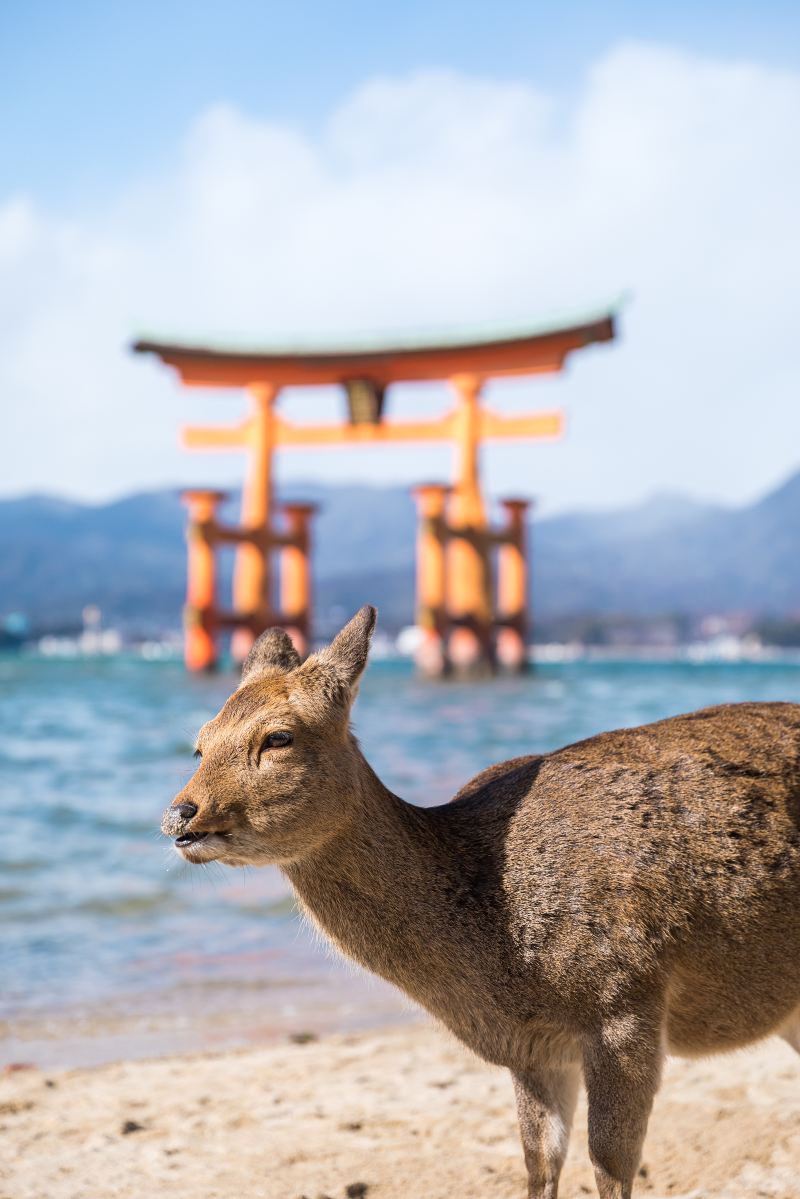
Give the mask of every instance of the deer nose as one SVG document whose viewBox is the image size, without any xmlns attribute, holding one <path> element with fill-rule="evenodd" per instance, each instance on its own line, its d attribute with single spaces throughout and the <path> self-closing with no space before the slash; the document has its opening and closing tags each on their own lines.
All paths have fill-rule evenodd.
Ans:
<svg viewBox="0 0 800 1199">
<path fill-rule="evenodd" d="M 198 809 L 195 804 L 188 802 L 183 802 L 175 807 L 174 811 L 178 814 L 183 821 L 190 821 L 197 813 Z"/>
</svg>

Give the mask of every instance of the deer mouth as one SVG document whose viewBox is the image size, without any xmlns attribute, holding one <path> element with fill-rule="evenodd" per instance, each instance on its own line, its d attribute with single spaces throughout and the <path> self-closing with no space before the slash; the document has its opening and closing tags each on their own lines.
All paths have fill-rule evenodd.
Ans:
<svg viewBox="0 0 800 1199">
<path fill-rule="evenodd" d="M 186 860 L 191 863 L 203 863 L 219 857 L 227 847 L 224 835 L 214 831 L 204 832 L 185 832 L 174 838 L 174 844 L 177 852 Z"/>
<path fill-rule="evenodd" d="M 175 842 L 176 847 L 181 848 L 187 847 L 203 841 L 210 835 L 208 832 L 200 832 L 194 833 L 190 832 L 186 832 L 175 838 Z"/>
</svg>

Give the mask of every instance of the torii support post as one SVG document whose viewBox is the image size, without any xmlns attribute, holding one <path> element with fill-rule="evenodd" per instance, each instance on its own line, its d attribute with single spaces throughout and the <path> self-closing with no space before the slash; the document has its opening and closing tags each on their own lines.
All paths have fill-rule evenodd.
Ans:
<svg viewBox="0 0 800 1199">
<path fill-rule="evenodd" d="M 416 656 L 418 668 L 426 675 L 439 676 L 446 673 L 448 665 L 446 639 L 446 556 L 447 531 L 445 510 L 449 487 L 437 484 L 417 486 L 413 491 L 417 504 L 419 519 L 417 546 L 417 584 L 416 621 L 421 637 Z"/>
<path fill-rule="evenodd" d="M 449 653 L 453 666 L 459 673 L 478 674 L 490 671 L 493 665 L 491 580 L 486 516 L 480 487 L 478 458 L 481 438 L 480 378 L 467 375 L 451 379 L 459 399 L 456 425 L 457 467 L 450 508 L 448 558 L 448 613 L 452 628 L 449 641 Z"/>
<path fill-rule="evenodd" d="M 526 528 L 526 515 L 531 503 L 521 499 L 504 499 L 501 503 L 506 515 L 506 527 L 498 535 L 497 643 L 496 648 L 498 663 L 507 671 L 521 672 L 527 668 L 528 602 L 528 578 Z"/>
<path fill-rule="evenodd" d="M 280 557 L 280 606 L 284 626 L 301 657 L 305 657 L 308 652 L 311 624 L 311 601 L 310 526 L 317 505 L 295 503 L 282 505 L 288 527 Z"/>
<path fill-rule="evenodd" d="M 217 526 L 216 515 L 218 505 L 227 498 L 224 492 L 205 489 L 183 490 L 182 498 L 189 508 L 189 521 L 187 531 L 187 597 L 184 616 L 185 622 L 185 662 L 188 669 L 193 671 L 212 670 L 218 660 L 217 633 L 215 536 Z"/>
</svg>

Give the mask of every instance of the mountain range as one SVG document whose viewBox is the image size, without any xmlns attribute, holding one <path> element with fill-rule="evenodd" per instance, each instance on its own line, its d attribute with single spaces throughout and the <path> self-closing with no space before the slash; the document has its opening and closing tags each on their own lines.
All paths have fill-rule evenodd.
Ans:
<svg viewBox="0 0 800 1199">
<path fill-rule="evenodd" d="M 532 602 L 539 622 L 550 625 L 580 617 L 622 615 L 648 619 L 668 614 L 697 618 L 710 613 L 784 617 L 800 610 L 800 471 L 762 499 L 746 507 L 726 508 L 667 493 L 625 510 L 565 514 L 536 520 L 532 527 Z M 36 630 L 74 627 L 85 604 L 99 604 L 108 623 L 145 633 L 175 627 L 179 623 L 184 590 L 185 513 L 176 489 L 134 494 L 105 504 L 91 505 L 44 494 L 0 501 L 0 617 L 23 612 Z M 314 528 L 315 601 L 321 630 L 368 599 L 381 607 L 383 628 L 393 630 L 412 621 L 415 512 L 408 488 L 308 484 L 284 488 L 283 499 L 307 499 L 320 505 Z M 221 571 L 223 589 L 230 577 L 230 551 L 225 551 Z M 232 497 L 228 514 L 234 520 L 238 497 Z"/>
</svg>

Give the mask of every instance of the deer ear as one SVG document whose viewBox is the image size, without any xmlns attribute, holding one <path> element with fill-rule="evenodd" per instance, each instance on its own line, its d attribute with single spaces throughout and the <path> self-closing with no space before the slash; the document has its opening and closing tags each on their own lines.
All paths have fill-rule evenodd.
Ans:
<svg viewBox="0 0 800 1199">
<path fill-rule="evenodd" d="M 275 627 L 263 632 L 252 646 L 242 666 L 242 683 L 251 681 L 259 674 L 270 672 L 287 673 L 300 665 L 301 660 L 288 634 L 282 629 Z"/>
<path fill-rule="evenodd" d="M 365 604 L 338 634 L 329 645 L 314 657 L 315 664 L 332 673 L 340 686 L 350 693 L 350 699 L 354 698 L 358 682 L 367 662 L 371 637 L 377 621 L 377 610 L 372 606 Z"/>
</svg>

